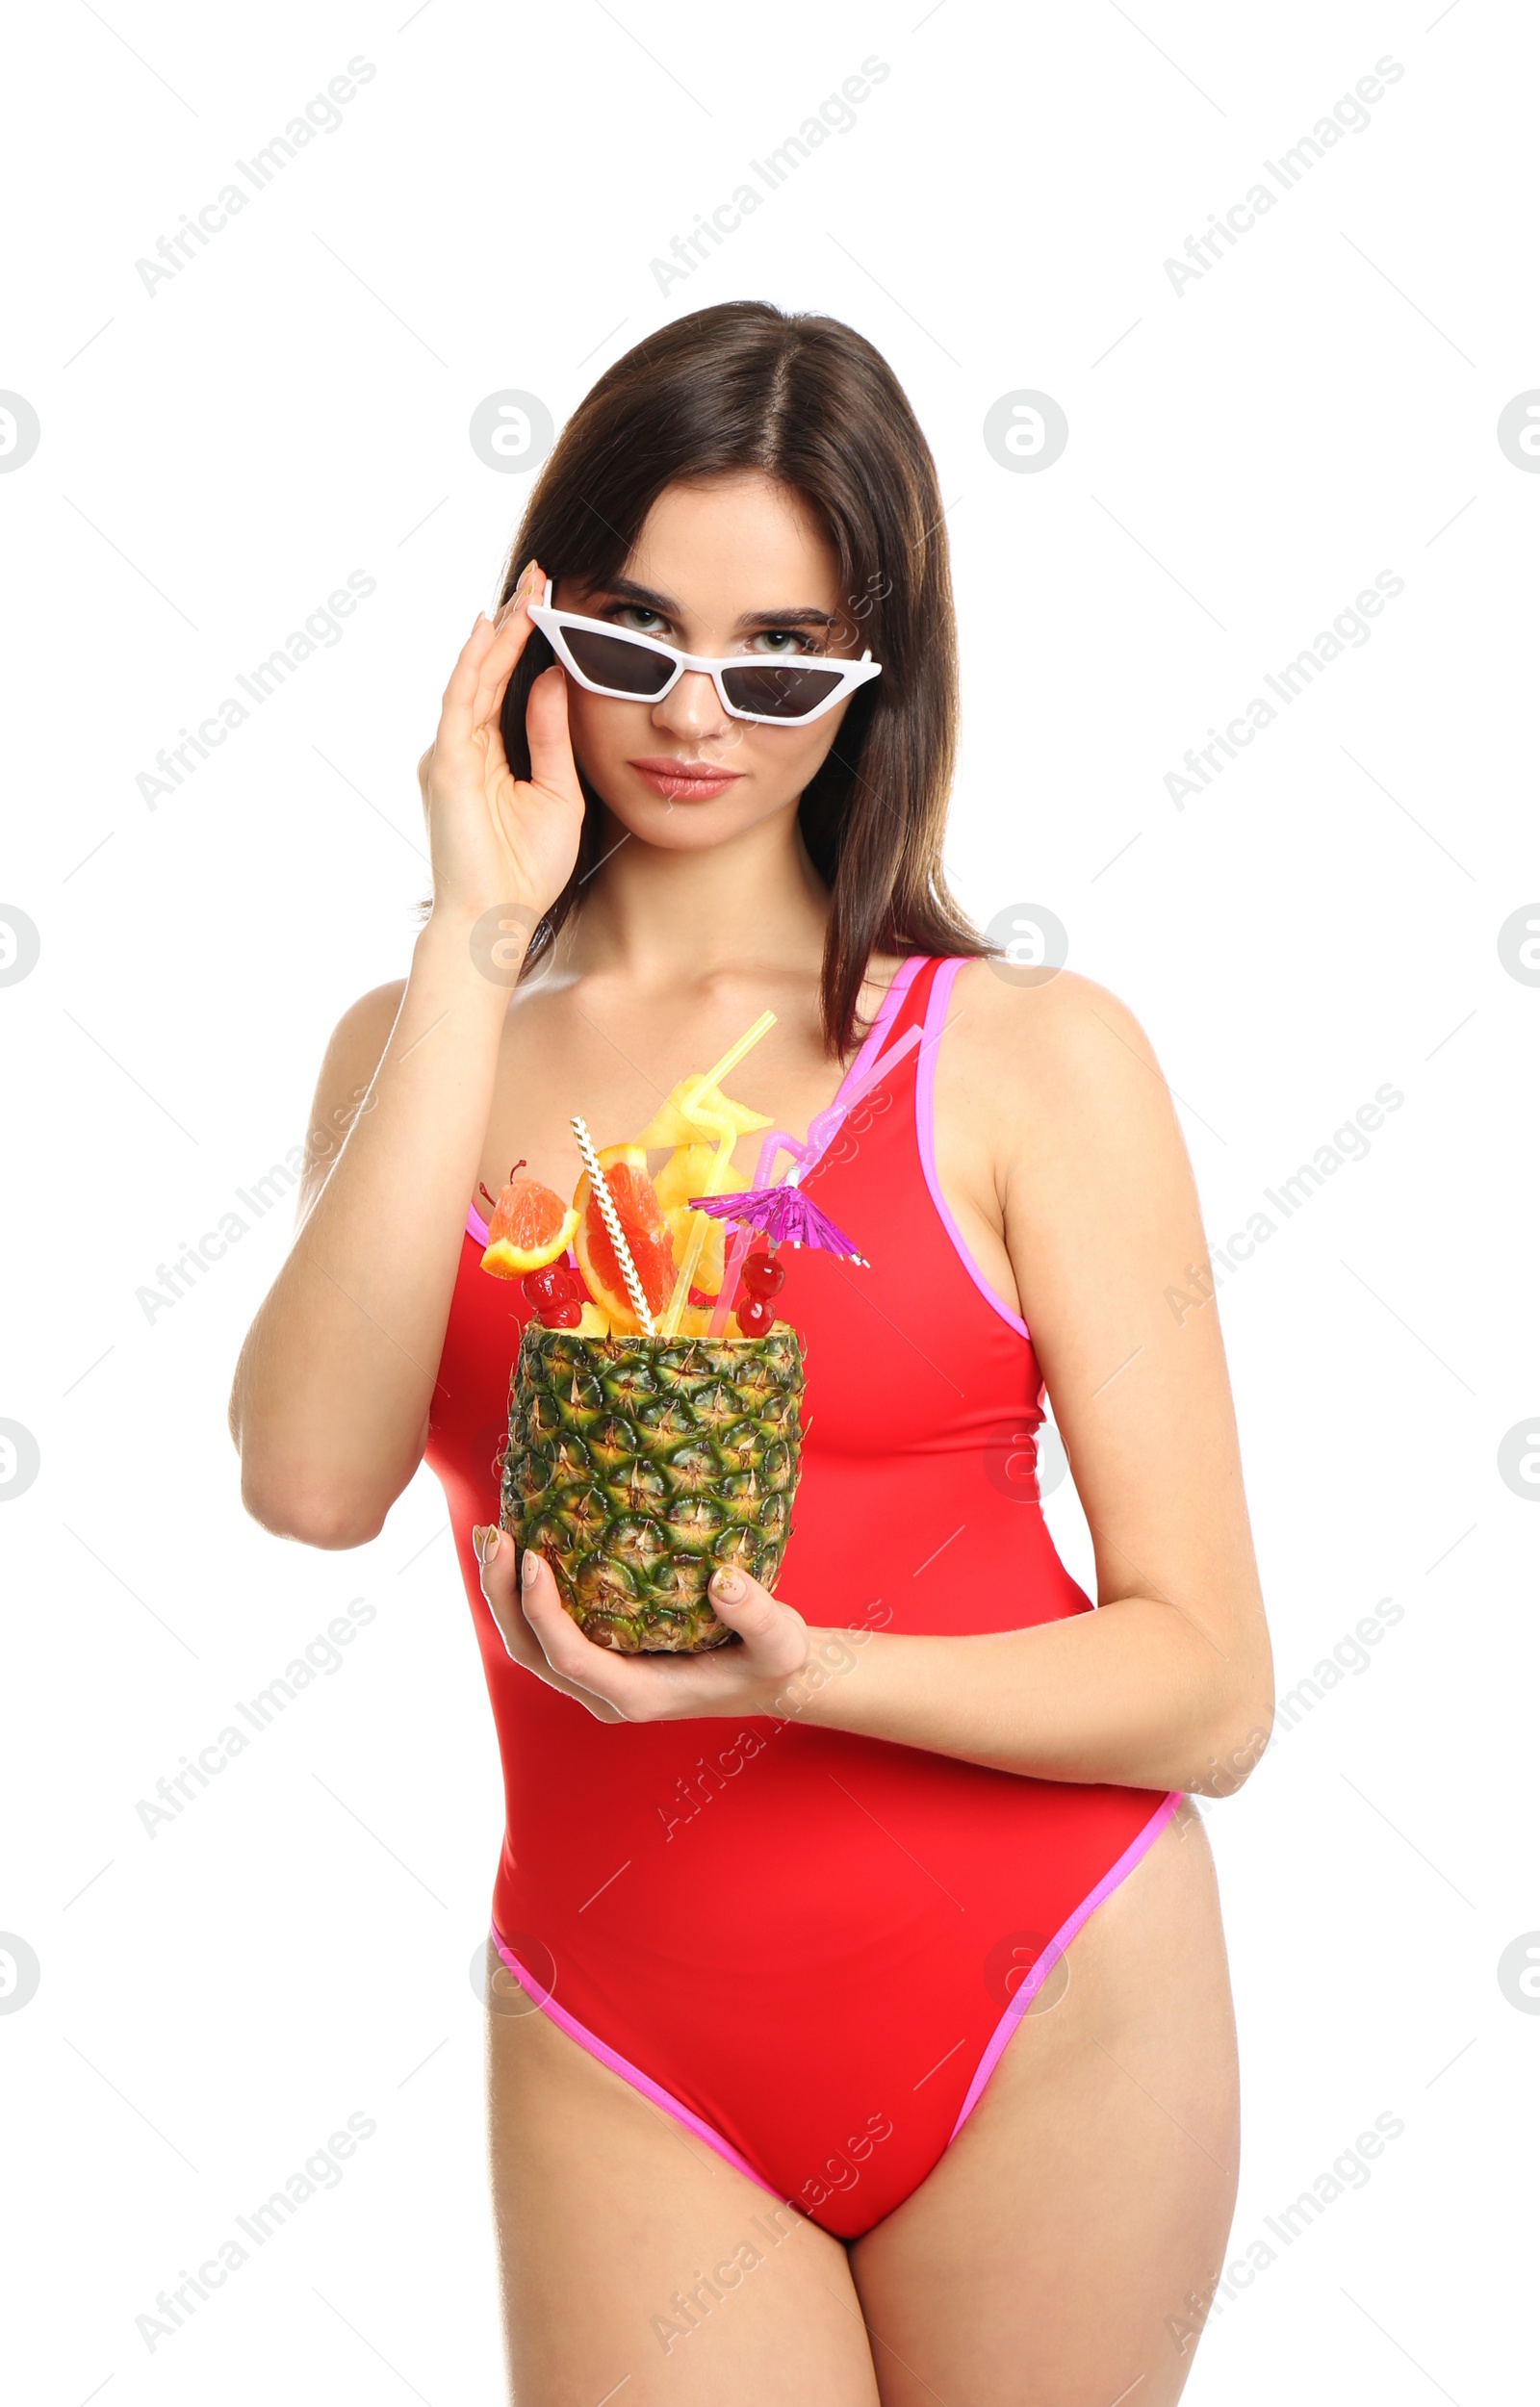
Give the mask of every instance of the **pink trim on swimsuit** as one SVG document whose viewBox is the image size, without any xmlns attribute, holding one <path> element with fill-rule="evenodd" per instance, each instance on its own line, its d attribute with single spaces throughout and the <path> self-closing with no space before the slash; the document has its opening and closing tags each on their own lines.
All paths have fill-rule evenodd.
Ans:
<svg viewBox="0 0 1540 2407">
<path fill-rule="evenodd" d="M 924 1176 L 937 1212 L 962 1264 L 988 1303 L 1023 1339 L 1030 1337 L 1026 1322 L 992 1289 L 972 1255 L 942 1193 L 936 1168 L 934 1142 L 934 1082 L 937 1054 L 953 983 L 966 957 L 955 957 L 943 960 L 935 977 L 925 1019 L 925 1034 L 916 1072 L 915 1114 L 919 1154 Z"/>
<path fill-rule="evenodd" d="M 1114 1891 L 1153 1844 L 1180 1804 L 1183 1791 L 1169 1791 L 1143 1829 L 1055 1934 L 1017 1987 L 977 2068 L 951 2136 L 954 2140 L 979 2100 L 1014 2029 L 1053 1967 L 1096 1907 Z"/>
<path fill-rule="evenodd" d="M 519 1962 L 493 1923 L 490 1932 L 500 1958 L 542 2011 L 588 2053 L 697 2135 L 744 2176 L 774 2197 L 782 2196 L 731 2143 L 673 2095 L 616 2052 L 554 2002 L 552 1993 Z"/>
<path fill-rule="evenodd" d="M 850 1086 L 877 1056 L 905 995 L 928 956 L 910 955 L 902 961 L 887 989 L 867 1036 L 844 1078 L 830 1108 L 836 1108 Z"/>
</svg>

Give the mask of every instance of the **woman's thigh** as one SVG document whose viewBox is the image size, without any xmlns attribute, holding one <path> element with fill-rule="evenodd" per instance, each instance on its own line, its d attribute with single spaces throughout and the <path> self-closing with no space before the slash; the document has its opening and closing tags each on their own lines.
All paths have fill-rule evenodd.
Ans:
<svg viewBox="0 0 1540 2407">
<path fill-rule="evenodd" d="M 596 2407 L 613 2395 L 617 2407 L 879 2407 L 870 2352 L 843 2245 L 759 2189 L 694 2135 L 588 2054 L 524 1998 L 489 1945 L 487 2020 L 489 2152 L 511 2398 L 521 2407 Z"/>
<path fill-rule="evenodd" d="M 1194 2361 L 1191 2342 L 1172 2325 L 1194 2325 L 1189 2293 L 1204 2292 L 1220 2265 L 1236 2194 L 1239 2125 L 1234 2023 L 1213 1861 L 1199 1817 L 1186 1802 L 1145 1857 L 1090 1919 L 1014 2033 L 976 2110 L 924 2185 L 851 2251 L 885 2407 L 1169 2407 Z"/>
</svg>

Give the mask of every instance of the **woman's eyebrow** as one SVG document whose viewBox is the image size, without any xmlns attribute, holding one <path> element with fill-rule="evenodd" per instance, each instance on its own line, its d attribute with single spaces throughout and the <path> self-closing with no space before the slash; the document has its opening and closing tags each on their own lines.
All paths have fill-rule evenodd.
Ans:
<svg viewBox="0 0 1540 2407">
<path fill-rule="evenodd" d="M 680 607 L 675 599 L 622 576 L 602 581 L 594 590 L 594 600 L 603 597 L 644 607 L 664 616 L 678 618 Z M 812 606 L 744 613 L 736 623 L 740 630 L 755 627 L 789 628 L 811 625 L 832 627 L 838 624 L 834 614 Z"/>
</svg>

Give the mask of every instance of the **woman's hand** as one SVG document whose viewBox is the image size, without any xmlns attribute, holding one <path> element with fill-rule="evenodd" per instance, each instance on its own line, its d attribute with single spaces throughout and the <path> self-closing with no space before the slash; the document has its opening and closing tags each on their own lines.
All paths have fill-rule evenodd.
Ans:
<svg viewBox="0 0 1540 2407">
<path fill-rule="evenodd" d="M 473 1532 L 481 1568 L 481 1590 L 512 1659 L 603 1720 L 636 1722 L 769 1714 L 783 1719 L 795 1712 L 821 1678 L 812 1663 L 814 1636 L 801 1616 L 742 1573 L 715 1575 L 710 1589 L 711 1605 L 740 1640 L 698 1654 L 628 1655 L 590 1641 L 562 1606 L 551 1567 L 536 1549 L 523 1551 L 523 1582 L 515 1575 L 516 1545 L 494 1525 Z"/>
<path fill-rule="evenodd" d="M 430 843 L 435 908 L 474 920 L 500 906 L 528 916 L 526 935 L 566 885 L 578 855 L 584 805 L 568 731 L 565 678 L 554 664 L 534 680 L 525 715 L 532 769 L 528 781 L 513 778 L 504 751 L 499 719 L 507 683 L 532 630 L 526 605 L 543 590 L 544 576 L 536 561 L 527 563 L 514 595 L 492 621 L 479 615 L 445 689 L 439 728 L 418 772 Z"/>
</svg>

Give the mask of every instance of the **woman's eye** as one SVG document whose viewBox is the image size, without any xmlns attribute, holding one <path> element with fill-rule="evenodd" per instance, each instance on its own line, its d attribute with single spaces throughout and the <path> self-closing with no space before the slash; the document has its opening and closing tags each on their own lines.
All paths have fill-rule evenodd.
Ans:
<svg viewBox="0 0 1540 2407">
<path fill-rule="evenodd" d="M 658 638 L 666 623 L 657 612 L 641 605 L 619 605 L 613 614 L 616 623 L 631 631 Z"/>
<path fill-rule="evenodd" d="M 751 647 L 760 647 L 772 655 L 793 653 L 800 655 L 816 652 L 818 648 L 813 639 L 791 629 L 764 629 L 751 639 Z"/>
</svg>

